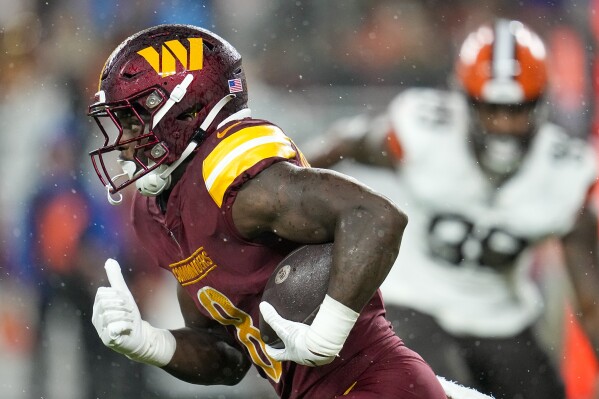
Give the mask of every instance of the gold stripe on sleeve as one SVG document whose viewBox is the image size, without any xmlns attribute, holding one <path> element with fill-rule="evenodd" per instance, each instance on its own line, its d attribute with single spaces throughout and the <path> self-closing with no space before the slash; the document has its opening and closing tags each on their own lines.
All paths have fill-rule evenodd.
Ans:
<svg viewBox="0 0 599 399">
<path fill-rule="evenodd" d="M 279 128 L 272 126 L 252 126 L 236 132 L 219 143 L 204 161 L 203 175 L 206 186 L 211 196 L 218 206 L 222 206 L 224 194 L 232 182 L 241 174 L 262 160 L 274 157 L 280 157 L 289 159 L 295 156 L 296 152 L 292 145 L 290 140 Z"/>
</svg>

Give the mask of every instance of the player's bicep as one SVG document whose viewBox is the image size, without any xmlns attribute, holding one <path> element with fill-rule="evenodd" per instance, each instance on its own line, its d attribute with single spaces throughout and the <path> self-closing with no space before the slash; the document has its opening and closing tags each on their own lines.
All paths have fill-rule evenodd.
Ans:
<svg viewBox="0 0 599 399">
<path fill-rule="evenodd" d="M 381 209 L 388 205 L 387 201 L 362 184 L 351 178 L 333 171 L 298 167 L 289 163 L 281 162 L 270 167 L 248 182 L 241 189 L 233 206 L 233 220 L 238 231 L 247 238 L 251 239 L 265 232 L 270 232 L 289 240 L 305 243 L 319 243 L 331 241 L 343 215 L 365 206 Z"/>
<path fill-rule="evenodd" d="M 303 169 L 286 162 L 280 162 L 269 167 L 252 179 L 245 183 L 237 195 L 232 210 L 233 221 L 236 228 L 241 235 L 251 240 L 265 233 L 273 233 L 285 237 L 288 230 L 295 229 L 296 235 L 302 238 L 301 242 L 325 242 L 331 234 L 326 228 L 326 219 L 319 220 L 312 215 L 315 212 L 319 214 L 321 209 L 311 209 L 310 214 L 305 214 L 301 211 L 304 206 L 306 185 L 297 183 L 294 175 L 298 169 Z M 281 220 L 285 220 L 286 224 L 281 227 Z M 319 169 L 314 169 L 314 171 L 326 171 Z"/>
</svg>

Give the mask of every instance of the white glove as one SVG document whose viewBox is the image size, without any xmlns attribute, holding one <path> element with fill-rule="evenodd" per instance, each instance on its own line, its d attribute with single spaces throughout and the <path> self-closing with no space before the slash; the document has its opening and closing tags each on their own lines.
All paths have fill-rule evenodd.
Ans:
<svg viewBox="0 0 599 399">
<path fill-rule="evenodd" d="M 142 319 L 138 308 L 133 297 L 126 284 L 117 261 L 109 258 L 104 265 L 111 287 L 98 287 L 93 308 L 92 322 L 104 344 L 115 351 L 125 355 L 133 360 L 161 367 L 169 363 L 176 349 L 176 340 L 170 331 L 163 329 L 157 329 Z"/>
<path fill-rule="evenodd" d="M 463 386 L 455 382 L 448 380 L 441 376 L 437 376 L 437 378 L 441 384 L 448 399 L 493 399 L 492 397 L 485 394 L 479 392 L 474 389 Z"/>
<path fill-rule="evenodd" d="M 266 351 L 269 356 L 278 361 L 292 361 L 299 364 L 309 366 L 319 366 L 331 363 L 341 350 L 353 326 L 358 318 L 359 314 L 327 295 L 324 300 L 314 320 L 310 326 L 305 324 L 288 320 L 281 317 L 271 304 L 264 302 L 260 303 L 260 310 L 266 323 L 268 323 L 284 344 L 284 349 L 279 349 L 266 345 Z"/>
</svg>

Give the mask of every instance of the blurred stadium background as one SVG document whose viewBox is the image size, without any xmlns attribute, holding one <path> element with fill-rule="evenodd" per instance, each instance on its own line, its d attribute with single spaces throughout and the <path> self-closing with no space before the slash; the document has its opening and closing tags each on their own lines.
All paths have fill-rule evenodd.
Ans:
<svg viewBox="0 0 599 399">
<path fill-rule="evenodd" d="M 253 369 L 239 387 L 199 387 L 179 382 L 162 371 L 130 362 L 104 349 L 91 324 L 91 306 L 97 286 L 105 283 L 102 264 L 107 257 L 116 257 L 126 269 L 144 316 L 160 327 L 178 327 L 182 324 L 176 305 L 172 280 L 163 272 L 148 267 L 144 254 L 131 234 L 126 206 L 108 207 L 87 156 L 94 127 L 85 114 L 95 92 L 101 66 L 114 47 L 133 32 L 158 23 L 191 23 L 209 28 L 231 42 L 243 56 L 249 83 L 250 105 L 255 116 L 274 121 L 299 144 L 320 134 L 331 121 L 344 115 L 381 110 L 400 89 L 415 86 L 445 87 L 451 84 L 452 63 L 457 46 L 470 29 L 495 16 L 514 17 L 530 25 L 546 39 L 551 53 L 553 118 L 574 134 L 594 141 L 597 131 L 595 104 L 599 71 L 595 58 L 599 26 L 599 0 L 369 0 L 290 1 L 274 0 L 128 0 L 0 0 L 0 169 L 6 174 L 0 181 L 0 397 L 4 399 L 173 398 L 273 398 L 271 390 Z M 560 362 L 568 383 L 569 399 L 589 399 L 597 367 L 567 313 L 569 286 L 559 262 L 559 249 L 550 242 L 540 254 L 536 276 L 548 299 L 548 312 L 539 327 L 556 362 Z M 386 172 L 355 168 L 351 172 L 375 188 L 390 188 Z"/>
</svg>

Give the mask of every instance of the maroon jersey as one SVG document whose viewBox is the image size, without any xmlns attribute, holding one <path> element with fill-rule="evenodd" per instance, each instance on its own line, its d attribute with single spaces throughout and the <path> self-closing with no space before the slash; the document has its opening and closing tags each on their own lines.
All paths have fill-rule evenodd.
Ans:
<svg viewBox="0 0 599 399">
<path fill-rule="evenodd" d="M 258 329 L 259 305 L 266 282 L 277 265 L 287 254 L 300 245 L 283 240 L 273 235 L 251 242 L 244 240 L 235 229 L 231 217 L 231 208 L 238 191 L 243 184 L 274 163 L 285 161 L 300 166 L 310 167 L 295 144 L 277 127 L 265 121 L 248 119 L 228 123 L 209 136 L 203 144 L 170 194 L 165 212 L 161 211 L 155 198 L 136 195 L 133 206 L 133 219 L 135 230 L 143 243 L 162 268 L 170 271 L 194 300 L 199 311 L 222 324 L 237 341 L 262 375 L 269 379 L 281 397 L 292 398 L 305 396 L 327 398 L 342 394 L 370 364 L 374 357 L 402 344 L 384 318 L 384 309 L 378 292 L 364 309 L 338 358 L 329 365 L 312 368 L 289 362 L 278 362 L 267 355 Z"/>
</svg>

